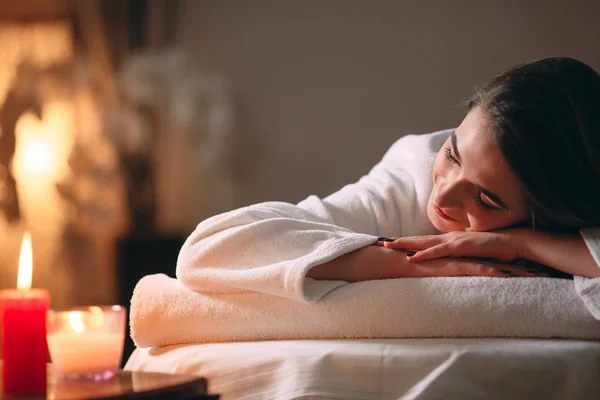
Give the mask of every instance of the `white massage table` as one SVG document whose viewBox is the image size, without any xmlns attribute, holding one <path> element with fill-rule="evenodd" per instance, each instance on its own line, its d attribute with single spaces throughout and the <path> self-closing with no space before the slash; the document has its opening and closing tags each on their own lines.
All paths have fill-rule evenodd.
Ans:
<svg viewBox="0 0 600 400">
<path fill-rule="evenodd" d="M 171 346 L 160 348 L 136 349 L 124 369 L 205 376 L 208 380 L 210 393 L 221 394 L 221 399 L 389 399 L 570 399 L 600 399 L 600 341 L 513 339 L 372 339 L 368 340 L 316 340 L 244 342 Z"/>
</svg>

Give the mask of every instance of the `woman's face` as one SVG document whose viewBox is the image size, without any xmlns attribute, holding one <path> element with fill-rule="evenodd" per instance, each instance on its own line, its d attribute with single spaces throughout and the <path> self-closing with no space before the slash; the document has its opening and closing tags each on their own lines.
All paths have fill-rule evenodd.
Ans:
<svg viewBox="0 0 600 400">
<path fill-rule="evenodd" d="M 477 107 L 470 112 L 444 145 L 436 157 L 433 170 L 433 188 L 427 207 L 428 216 L 433 225 L 442 232 L 459 231 L 489 231 L 514 225 L 530 217 L 528 209 L 526 210 L 523 192 L 519 183 L 494 141 L 491 129 L 488 125 L 487 116 L 481 108 Z"/>
</svg>

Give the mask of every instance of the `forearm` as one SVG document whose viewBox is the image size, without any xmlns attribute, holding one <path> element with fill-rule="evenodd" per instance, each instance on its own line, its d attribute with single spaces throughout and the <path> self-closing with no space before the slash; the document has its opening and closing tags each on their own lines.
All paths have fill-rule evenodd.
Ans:
<svg viewBox="0 0 600 400">
<path fill-rule="evenodd" d="M 578 234 L 557 234 L 545 232 L 532 232 L 525 230 L 520 230 L 517 234 L 517 239 L 522 241 L 522 258 L 542 264 L 570 274 L 589 277 L 600 277 L 600 268 L 594 260 L 582 237 Z"/>
<path fill-rule="evenodd" d="M 337 258 L 316 266 L 308 272 L 307 277 L 322 280 L 342 280 L 352 282 L 381 279 L 388 279 L 399 278 L 403 276 L 403 272 L 412 267 L 406 259 L 405 253 L 399 251 L 376 246 L 368 246 L 343 255 Z"/>
</svg>

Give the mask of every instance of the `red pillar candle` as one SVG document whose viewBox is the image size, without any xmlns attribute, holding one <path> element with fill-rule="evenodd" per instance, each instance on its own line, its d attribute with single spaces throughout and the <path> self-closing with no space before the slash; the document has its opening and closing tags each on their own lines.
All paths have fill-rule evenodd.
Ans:
<svg viewBox="0 0 600 400">
<path fill-rule="evenodd" d="M 0 290 L 0 323 L 2 330 L 3 378 L 3 391 L 7 394 L 33 394 L 46 392 L 46 364 L 48 357 L 46 337 L 46 313 L 48 309 L 50 297 L 48 291 L 41 289 L 30 289 L 32 268 L 31 241 L 27 233 L 23 240 L 19 265 L 18 289 Z"/>
<path fill-rule="evenodd" d="M 46 290 L 40 289 L 26 290 L 13 289 L 0 292 L 0 305 L 2 316 L 2 340 L 3 368 L 3 391 L 8 394 L 25 394 L 46 393 L 46 365 L 48 357 L 46 339 L 46 313 L 48 309 L 50 296 Z"/>
</svg>

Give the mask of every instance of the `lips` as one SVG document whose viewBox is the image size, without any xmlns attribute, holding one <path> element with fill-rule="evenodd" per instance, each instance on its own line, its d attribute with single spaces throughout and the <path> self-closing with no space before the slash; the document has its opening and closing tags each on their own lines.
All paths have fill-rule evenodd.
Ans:
<svg viewBox="0 0 600 400">
<path fill-rule="evenodd" d="M 451 217 L 442 211 L 442 209 L 435 205 L 434 204 L 434 208 L 437 214 L 442 218 L 449 221 L 454 222 L 458 222 L 458 220 L 454 218 Z"/>
</svg>

